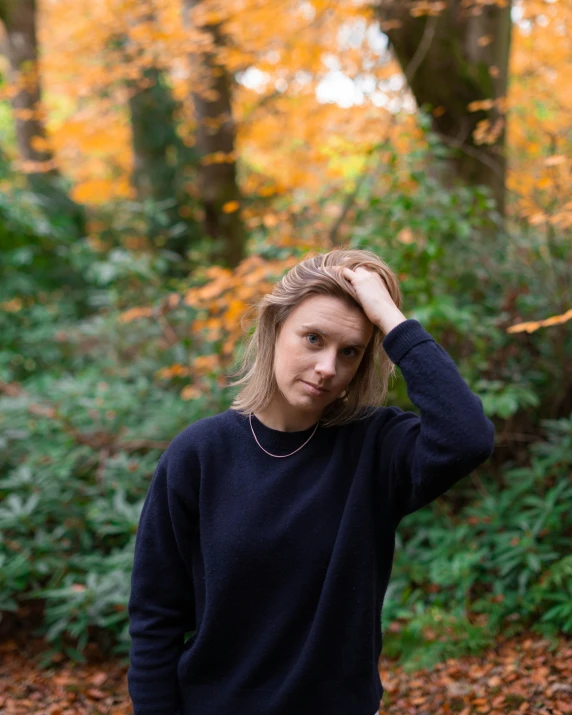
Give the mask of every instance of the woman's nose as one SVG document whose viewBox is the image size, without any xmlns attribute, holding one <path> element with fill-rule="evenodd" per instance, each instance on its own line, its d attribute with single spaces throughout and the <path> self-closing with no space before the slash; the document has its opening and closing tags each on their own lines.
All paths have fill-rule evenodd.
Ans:
<svg viewBox="0 0 572 715">
<path fill-rule="evenodd" d="M 330 356 L 324 355 L 320 360 L 316 366 L 316 372 L 320 374 L 325 378 L 335 376 L 336 372 L 336 360 L 335 356 Z"/>
</svg>

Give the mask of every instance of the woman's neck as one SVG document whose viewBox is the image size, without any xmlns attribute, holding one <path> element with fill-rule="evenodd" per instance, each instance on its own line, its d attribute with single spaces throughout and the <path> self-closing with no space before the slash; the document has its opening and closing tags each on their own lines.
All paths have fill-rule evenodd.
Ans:
<svg viewBox="0 0 572 715">
<path fill-rule="evenodd" d="M 315 425 L 320 419 L 320 415 L 314 412 L 298 410 L 291 405 L 285 402 L 284 398 L 280 399 L 281 396 L 276 396 L 270 404 L 264 410 L 254 413 L 255 417 L 268 428 L 284 432 L 294 432 L 307 430 Z"/>
</svg>

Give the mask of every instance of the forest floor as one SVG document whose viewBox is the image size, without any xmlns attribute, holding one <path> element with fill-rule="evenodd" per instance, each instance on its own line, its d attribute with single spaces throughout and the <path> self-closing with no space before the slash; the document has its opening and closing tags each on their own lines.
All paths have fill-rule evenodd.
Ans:
<svg viewBox="0 0 572 715">
<path fill-rule="evenodd" d="M 434 715 L 443 713 L 500 715 L 504 713 L 550 715 L 566 715 L 572 712 L 572 638 L 560 638 L 557 649 L 551 651 L 549 641 L 531 633 L 499 642 L 481 655 L 448 660 L 432 668 L 408 673 L 382 656 L 380 663 L 380 675 L 385 691 L 380 711 L 381 715 Z M 126 676 L 127 667 L 118 660 L 95 660 L 82 664 L 75 664 L 63 659 L 56 665 L 42 670 L 35 663 L 48 646 L 39 639 L 20 637 L 0 641 L 0 714 L 7 715 L 33 714 L 38 715 L 131 715 L 132 709 L 127 691 Z"/>
</svg>

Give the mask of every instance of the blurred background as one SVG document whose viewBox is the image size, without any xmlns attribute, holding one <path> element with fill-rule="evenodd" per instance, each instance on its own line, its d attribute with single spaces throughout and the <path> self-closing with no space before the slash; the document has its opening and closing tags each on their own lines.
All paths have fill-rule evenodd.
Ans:
<svg viewBox="0 0 572 715">
<path fill-rule="evenodd" d="M 418 319 L 448 351 L 498 429 L 492 460 L 440 500 L 406 519 L 399 528 L 395 565 L 383 612 L 384 654 L 409 667 L 423 667 L 492 647 L 500 636 L 569 637 L 572 631 L 572 479 L 572 283 L 571 279 L 572 1 L 566 0 L 343 1 L 309 0 L 0 0 L 0 634 L 6 643 L 22 630 L 40 643 L 40 663 L 125 657 L 129 647 L 127 604 L 135 535 L 141 506 L 160 453 L 188 423 L 226 409 L 234 396 L 227 379 L 252 325 L 253 305 L 290 267 L 310 253 L 345 245 L 373 250 L 391 265 L 402 281 L 405 316 Z M 401 376 L 391 387 L 389 402 L 413 410 Z"/>
</svg>

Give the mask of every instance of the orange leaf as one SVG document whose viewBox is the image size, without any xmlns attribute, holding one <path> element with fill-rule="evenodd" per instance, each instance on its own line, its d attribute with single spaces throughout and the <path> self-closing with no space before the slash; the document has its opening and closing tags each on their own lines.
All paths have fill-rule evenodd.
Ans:
<svg viewBox="0 0 572 715">
<path fill-rule="evenodd" d="M 193 385 L 188 385 L 181 391 L 180 395 L 183 400 L 189 400 L 198 398 L 201 396 L 201 392 L 197 386 Z"/>
<path fill-rule="evenodd" d="M 494 40 L 494 36 L 489 34 L 490 35 L 484 35 L 478 38 L 477 44 L 481 47 L 485 47 L 489 45 Z"/>
<path fill-rule="evenodd" d="M 562 164 L 566 161 L 566 157 L 563 155 L 552 155 L 545 160 L 544 164 L 549 167 L 558 165 Z"/>
<path fill-rule="evenodd" d="M 472 112 L 483 110 L 491 110 L 495 103 L 494 99 L 487 99 L 483 100 L 474 101 L 468 104 L 467 109 Z"/>
<path fill-rule="evenodd" d="M 98 700 L 104 698 L 108 695 L 106 693 L 100 690 L 95 688 L 91 688 L 86 691 L 86 694 L 92 699 Z"/>
<path fill-rule="evenodd" d="M 222 209 L 224 213 L 232 213 L 236 211 L 240 208 L 240 203 L 237 201 L 231 201 L 224 204 L 223 203 Z"/>
<path fill-rule="evenodd" d="M 118 321 L 122 323 L 127 323 L 140 318 L 145 317 L 150 317 L 153 315 L 154 311 L 153 307 L 134 307 L 124 312 L 119 316 Z"/>
<path fill-rule="evenodd" d="M 404 227 L 397 235 L 397 239 L 402 243 L 407 245 L 413 243 L 415 239 L 413 232 L 409 227 Z"/>
<path fill-rule="evenodd" d="M 380 27 L 382 32 L 386 32 L 390 31 L 394 29 L 398 29 L 402 27 L 402 21 L 395 19 L 394 20 L 390 20 L 380 23 Z"/>
<path fill-rule="evenodd" d="M 516 324 L 507 329 L 507 333 L 516 333 L 525 331 L 529 333 L 533 332 L 540 328 L 564 323 L 571 319 L 572 319 L 572 308 L 565 313 L 560 315 L 552 316 L 546 319 L 538 321 L 533 321 Z"/>
</svg>

